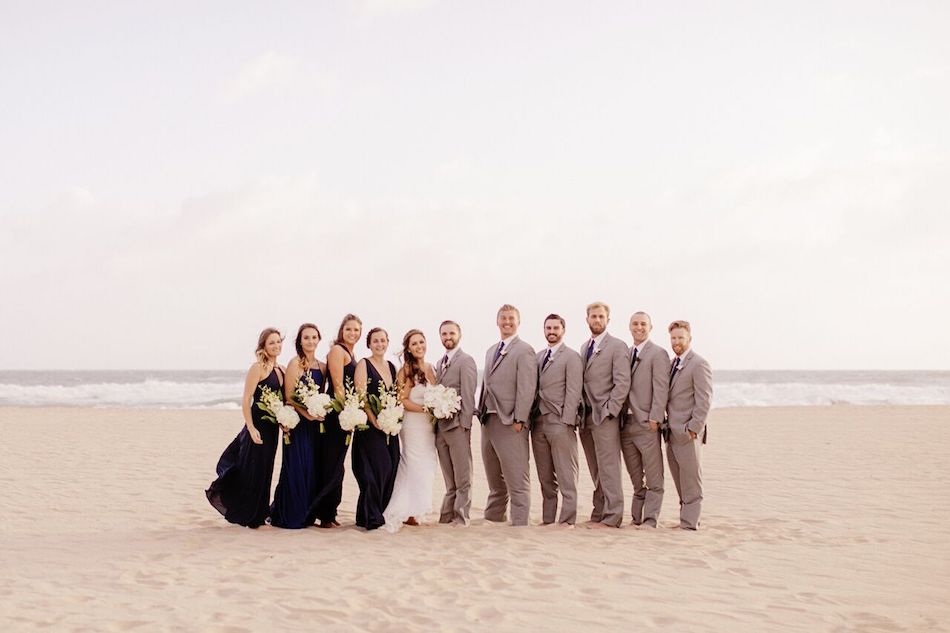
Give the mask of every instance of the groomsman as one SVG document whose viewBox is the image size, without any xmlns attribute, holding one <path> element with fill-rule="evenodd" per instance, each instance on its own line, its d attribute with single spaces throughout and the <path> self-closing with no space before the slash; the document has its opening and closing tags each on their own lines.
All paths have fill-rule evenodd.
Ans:
<svg viewBox="0 0 950 633">
<path fill-rule="evenodd" d="M 633 485 L 634 493 L 631 510 L 633 524 L 646 528 L 656 528 L 664 493 L 664 470 L 659 425 L 664 419 L 669 388 L 670 360 L 666 351 L 648 339 L 653 326 L 650 316 L 643 311 L 632 314 L 629 327 L 633 340 L 629 361 L 631 378 L 629 394 L 621 432 L 621 445 L 625 464 Z"/>
<path fill-rule="evenodd" d="M 526 426 L 535 397 L 537 382 L 537 362 L 532 347 L 518 338 L 517 331 L 520 324 L 520 313 L 514 306 L 505 304 L 497 312 L 496 321 L 502 340 L 487 350 L 485 367 L 477 412 L 483 426 L 481 438 L 482 455 L 489 489 L 484 515 L 488 521 L 505 522 L 509 497 L 511 506 L 511 524 L 517 526 L 527 526 L 530 508 L 529 458 L 529 434 Z"/>
<path fill-rule="evenodd" d="M 436 445 L 445 483 L 446 491 L 441 508 L 440 523 L 451 523 L 467 527 L 470 520 L 472 465 L 471 442 L 471 431 L 475 405 L 475 393 L 477 382 L 477 370 L 475 360 L 459 348 L 461 333 L 460 326 L 455 321 L 447 320 L 440 325 L 439 334 L 446 352 L 436 367 L 437 383 L 455 389 L 461 399 L 461 410 L 452 418 L 437 420 Z"/>
<path fill-rule="evenodd" d="M 712 390 L 712 374 L 710 366 L 706 360 L 691 350 L 691 331 L 689 322 L 678 320 L 669 325 L 671 347 L 675 355 L 671 368 L 669 393 L 666 410 L 666 416 L 669 430 L 667 456 L 671 473 L 680 501 L 680 528 L 694 530 L 698 529 L 703 498 L 701 461 L 702 445 L 706 443 L 706 420 L 711 406 Z"/>
<path fill-rule="evenodd" d="M 576 428 L 583 384 L 583 361 L 578 353 L 564 345 L 565 320 L 557 314 L 550 314 L 545 319 L 543 328 L 548 347 L 537 354 L 539 386 L 532 419 L 531 442 L 543 499 L 542 522 L 546 525 L 556 521 L 559 488 L 562 500 L 559 523 L 573 526 L 576 520 L 578 463 Z"/>
<path fill-rule="evenodd" d="M 624 509 L 620 464 L 620 436 L 619 417 L 628 398 L 630 385 L 630 369 L 627 345 L 607 333 L 606 328 L 609 321 L 609 307 L 600 301 L 587 306 L 587 321 L 592 338 L 579 349 L 584 362 L 583 395 L 585 410 L 580 436 L 594 485 L 593 508 L 590 524 L 594 528 L 621 527 Z"/>
</svg>

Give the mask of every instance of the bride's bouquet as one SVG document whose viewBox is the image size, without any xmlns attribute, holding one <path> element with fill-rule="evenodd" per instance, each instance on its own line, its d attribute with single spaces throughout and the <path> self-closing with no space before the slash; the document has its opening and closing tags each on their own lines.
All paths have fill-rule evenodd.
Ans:
<svg viewBox="0 0 950 633">
<path fill-rule="evenodd" d="M 460 410 L 461 406 L 461 399 L 455 389 L 438 384 L 426 386 L 423 395 L 423 407 L 437 420 L 450 418 Z"/>
<path fill-rule="evenodd" d="M 290 405 L 285 404 L 282 395 L 265 385 L 260 387 L 261 397 L 257 404 L 258 408 L 264 411 L 263 420 L 281 425 L 285 445 L 291 443 L 290 430 L 296 427 L 300 419 L 295 409 Z"/>
<path fill-rule="evenodd" d="M 404 413 L 404 408 L 398 396 L 398 386 L 395 382 L 388 387 L 381 383 L 379 389 L 379 394 L 370 394 L 367 398 L 368 404 L 376 417 L 377 425 L 386 434 L 388 445 L 390 436 L 398 435 L 402 427 L 401 423 Z"/>
<path fill-rule="evenodd" d="M 320 387 L 316 383 L 308 372 L 302 375 L 295 388 L 294 393 L 294 400 L 299 404 L 306 409 L 308 414 L 314 417 L 323 416 L 332 409 L 332 399 L 329 395 L 320 391 Z M 322 419 L 320 422 L 320 433 L 326 432 Z"/>
<path fill-rule="evenodd" d="M 344 393 L 336 396 L 332 403 L 332 408 L 339 413 L 339 421 L 341 429 L 348 433 L 345 444 L 350 445 L 352 433 L 357 430 L 365 430 L 369 428 L 367 424 L 367 415 L 363 408 L 365 404 L 362 393 L 355 389 L 352 380 L 348 378 L 345 383 Z"/>
</svg>

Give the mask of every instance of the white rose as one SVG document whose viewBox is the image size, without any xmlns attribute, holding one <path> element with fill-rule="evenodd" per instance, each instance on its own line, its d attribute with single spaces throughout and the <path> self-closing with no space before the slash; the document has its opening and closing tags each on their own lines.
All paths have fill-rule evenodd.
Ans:
<svg viewBox="0 0 950 633">
<path fill-rule="evenodd" d="M 299 421 L 299 417 L 295 409 L 289 405 L 284 405 L 277 411 L 276 418 L 278 423 L 289 429 L 295 428 Z"/>
</svg>

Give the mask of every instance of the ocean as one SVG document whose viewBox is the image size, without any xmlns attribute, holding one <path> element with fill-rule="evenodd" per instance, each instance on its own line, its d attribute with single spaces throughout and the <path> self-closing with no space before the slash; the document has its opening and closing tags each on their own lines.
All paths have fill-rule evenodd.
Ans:
<svg viewBox="0 0 950 633">
<path fill-rule="evenodd" d="M 21 371 L 1 370 L 0 375 L 0 406 L 30 406 L 168 408 L 203 409 L 238 409 L 243 385 L 244 372 L 231 370 L 177 371 Z M 723 371 L 714 372 L 713 407 L 856 405 L 950 405 L 950 371 Z"/>
</svg>

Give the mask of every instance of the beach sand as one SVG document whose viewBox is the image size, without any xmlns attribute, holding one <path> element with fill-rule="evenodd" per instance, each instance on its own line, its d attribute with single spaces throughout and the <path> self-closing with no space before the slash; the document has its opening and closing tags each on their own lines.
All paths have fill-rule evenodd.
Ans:
<svg viewBox="0 0 950 633">
<path fill-rule="evenodd" d="M 473 437 L 476 471 L 472 525 L 468 529 L 434 525 L 403 529 L 399 534 L 367 533 L 352 526 L 357 485 L 348 471 L 339 529 L 287 531 L 267 527 L 251 530 L 228 524 L 207 502 L 203 492 L 214 476 L 215 461 L 242 425 L 239 412 L 24 408 L 0 408 L 3 456 L 0 465 L 0 631 L 252 630 L 495 631 L 531 630 L 812 631 L 950 631 L 950 497 L 947 456 L 950 445 L 950 407 L 729 408 L 712 412 L 704 463 L 705 501 L 701 531 L 677 531 L 677 499 L 670 476 L 659 531 L 520 528 L 487 524 L 480 518 L 486 495 L 477 431 Z M 581 456 L 580 514 L 590 513 L 591 482 Z M 533 471 L 533 523 L 539 521 L 540 497 Z M 440 472 L 433 492 L 436 503 L 443 491 Z"/>
</svg>

